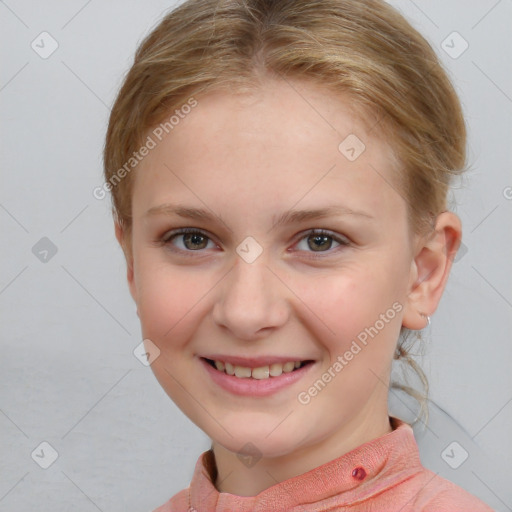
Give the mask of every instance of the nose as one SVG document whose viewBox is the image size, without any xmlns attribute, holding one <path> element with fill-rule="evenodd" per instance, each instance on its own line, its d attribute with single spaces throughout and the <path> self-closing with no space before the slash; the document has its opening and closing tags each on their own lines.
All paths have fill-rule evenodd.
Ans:
<svg viewBox="0 0 512 512">
<path fill-rule="evenodd" d="M 216 324 L 227 330 L 238 339 L 249 341 L 254 340 L 267 336 L 273 331 L 285 324 L 289 316 L 289 302 L 287 298 L 287 288 L 273 270 L 271 270 L 264 258 L 260 256 L 255 262 L 248 263 L 241 258 L 237 257 L 232 269 L 221 283 L 213 310 L 213 318 Z"/>
</svg>

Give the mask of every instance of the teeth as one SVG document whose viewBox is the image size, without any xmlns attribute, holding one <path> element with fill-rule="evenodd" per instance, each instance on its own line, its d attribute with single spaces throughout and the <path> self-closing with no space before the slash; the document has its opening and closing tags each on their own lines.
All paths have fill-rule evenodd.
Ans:
<svg viewBox="0 0 512 512">
<path fill-rule="evenodd" d="M 270 370 L 270 372 L 269 372 L 272 377 L 276 377 L 281 375 L 283 371 L 283 365 L 279 363 L 273 363 L 275 364 L 271 364 L 269 368 Z"/>
<path fill-rule="evenodd" d="M 277 377 L 284 373 L 289 373 L 301 367 L 301 361 L 290 361 L 283 364 L 281 363 L 274 363 L 268 366 L 253 368 L 234 365 L 228 362 L 218 361 L 214 361 L 214 364 L 217 370 L 239 378 L 253 378 L 259 380 L 267 379 L 271 377 Z"/>
<path fill-rule="evenodd" d="M 283 366 L 283 372 L 288 373 L 293 371 L 295 367 L 295 363 L 293 362 L 286 362 Z"/>
<path fill-rule="evenodd" d="M 269 372 L 269 366 L 265 366 L 263 367 L 253 368 L 251 374 L 254 379 L 265 379 L 269 378 L 270 373 Z"/>
<path fill-rule="evenodd" d="M 247 367 L 237 366 L 234 367 L 235 375 L 236 377 L 243 378 L 247 378 L 251 377 L 251 369 Z"/>
</svg>

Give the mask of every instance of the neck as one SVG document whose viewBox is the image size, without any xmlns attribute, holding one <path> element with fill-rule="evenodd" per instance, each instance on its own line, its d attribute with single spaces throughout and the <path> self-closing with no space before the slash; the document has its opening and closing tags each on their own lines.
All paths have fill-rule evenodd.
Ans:
<svg viewBox="0 0 512 512">
<path fill-rule="evenodd" d="M 378 414 L 374 411 L 362 411 L 362 415 L 352 419 L 334 434 L 314 444 L 303 446 L 291 453 L 278 457 L 262 457 L 253 465 L 249 464 L 245 466 L 241 464 L 237 454 L 230 451 L 217 443 L 212 444 L 217 470 L 217 478 L 215 484 L 218 491 L 241 496 L 255 496 L 270 487 L 286 480 L 305 473 L 315 468 L 342 456 L 352 450 L 365 443 L 382 436 L 392 431 L 387 411 L 387 407 Z"/>
</svg>

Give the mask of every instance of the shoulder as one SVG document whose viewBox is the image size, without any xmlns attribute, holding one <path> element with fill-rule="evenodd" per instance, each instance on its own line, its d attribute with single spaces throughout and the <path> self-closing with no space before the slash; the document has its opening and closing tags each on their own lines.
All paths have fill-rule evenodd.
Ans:
<svg viewBox="0 0 512 512">
<path fill-rule="evenodd" d="M 152 512 L 188 512 L 189 508 L 189 503 L 188 496 L 189 490 L 188 488 L 181 491 L 175 495 L 169 500 L 165 503 Z"/>
<path fill-rule="evenodd" d="M 476 497 L 457 485 L 425 468 L 417 477 L 423 486 L 411 504 L 410 510 L 426 512 L 465 512 L 469 511 L 474 512 L 493 512 L 493 509 Z"/>
</svg>

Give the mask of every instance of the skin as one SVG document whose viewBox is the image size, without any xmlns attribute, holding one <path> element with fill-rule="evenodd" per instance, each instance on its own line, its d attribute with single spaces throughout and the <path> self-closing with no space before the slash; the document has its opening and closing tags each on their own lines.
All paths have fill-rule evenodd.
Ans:
<svg viewBox="0 0 512 512">
<path fill-rule="evenodd" d="M 144 339 L 150 339 L 161 351 L 151 367 L 160 384 L 183 412 L 211 438 L 218 471 L 217 490 L 252 497 L 270 486 L 310 470 L 391 431 L 387 408 L 391 363 L 401 327 L 421 330 L 438 305 L 461 237 L 460 221 L 454 213 L 444 212 L 437 216 L 434 230 L 427 237 L 412 234 L 406 204 L 395 186 L 397 167 L 377 125 L 371 133 L 349 109 L 349 100 L 311 83 L 267 80 L 257 91 L 238 95 L 214 90 L 197 97 L 198 105 L 142 162 L 136 172 L 133 194 L 133 227 L 130 239 L 117 223 L 116 236 L 126 252 L 128 284 L 137 307 Z M 212 352 L 240 356 L 289 356 L 289 360 L 315 360 L 314 365 L 304 378 L 268 397 L 238 397 L 216 386 L 197 358 Z M 370 327 L 398 301 L 401 309 L 307 406 L 296 398 L 325 373 L 365 327 Z M 286 210 L 316 209 L 334 205 L 365 213 L 336 215 L 271 228 L 274 219 Z M 213 220 L 188 219 L 162 213 L 147 215 L 149 209 L 168 203 L 206 209 L 215 216 Z M 367 149 L 352 163 L 337 148 L 348 134 L 356 134 Z M 264 251 L 253 263 L 246 263 L 235 250 L 248 235 L 254 238 Z M 256 464 L 247 468 L 237 455 L 249 441 L 262 456 Z M 191 240 L 185 235 L 168 238 L 171 230 L 187 227 L 203 230 L 205 238 Z M 321 228 L 349 243 L 344 246 L 332 238 L 318 241 L 308 230 Z"/>
</svg>

